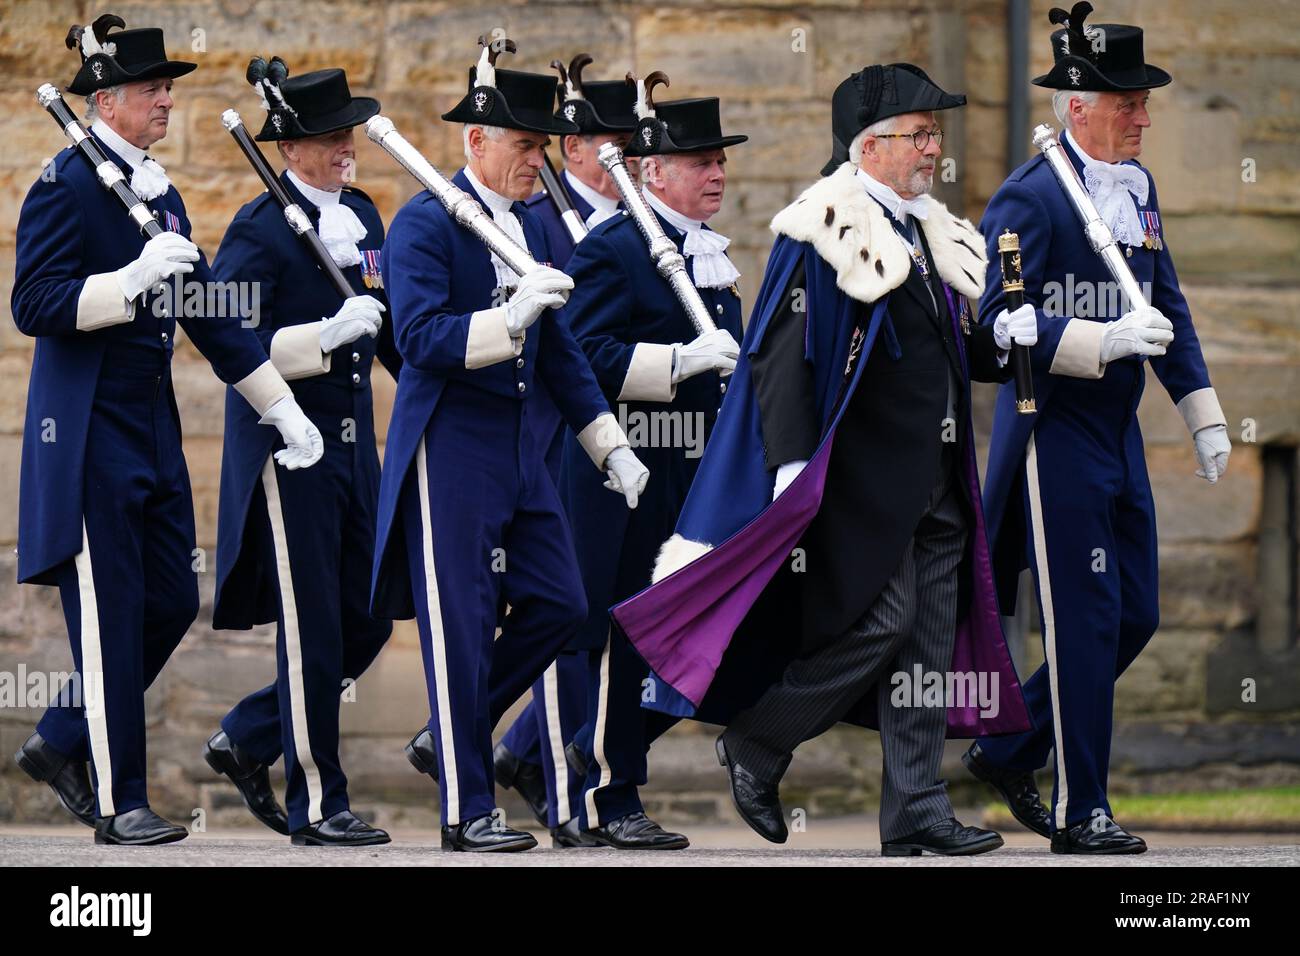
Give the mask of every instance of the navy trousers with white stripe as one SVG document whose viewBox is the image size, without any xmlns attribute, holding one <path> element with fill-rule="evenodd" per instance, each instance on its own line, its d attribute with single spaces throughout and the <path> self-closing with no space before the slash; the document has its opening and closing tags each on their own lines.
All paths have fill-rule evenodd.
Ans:
<svg viewBox="0 0 1300 956">
<path fill-rule="evenodd" d="M 324 456 L 312 468 L 287 471 L 269 457 L 263 469 L 261 491 L 252 502 L 249 522 L 260 521 L 267 550 L 264 560 L 275 572 L 278 585 L 277 674 L 275 682 L 245 698 L 221 722 L 229 738 L 263 764 L 272 764 L 283 753 L 285 758 L 286 802 L 290 830 L 297 830 L 349 808 L 346 778 L 339 759 L 340 696 L 344 678 L 355 680 L 377 656 L 391 633 L 391 622 L 373 620 L 368 613 L 369 577 L 373 556 L 379 472 L 374 447 L 343 431 L 340 423 L 353 413 L 351 390 L 321 386 L 303 403 L 308 415 L 319 424 L 325 444 Z"/>
<path fill-rule="evenodd" d="M 86 440 L 82 551 L 58 570 L 58 582 L 75 664 L 82 681 L 82 704 L 50 707 L 38 725 L 37 731 L 57 750 L 77 760 L 90 759 L 99 816 L 111 816 L 147 805 L 145 692 L 197 616 L 199 603 L 194 564 L 195 532 L 190 484 L 182 450 L 180 426 L 171 401 L 168 352 L 147 348 L 124 347 L 109 351 L 98 383 Z"/>
<path fill-rule="evenodd" d="M 586 617 L 586 605 L 569 528 L 535 440 L 529 435 L 528 402 L 505 398 L 453 380 L 445 387 L 404 483 L 401 498 L 402 518 L 429 696 L 432 731 L 438 751 L 442 823 L 449 826 L 492 814 L 495 808 L 491 734 L 496 721 L 546 670 Z M 502 599 L 511 606 L 498 639 L 493 640 Z"/>
<path fill-rule="evenodd" d="M 1097 810 L 1112 815 L 1106 794 L 1113 716 L 1114 683 L 1150 640 L 1158 625 L 1158 558 L 1154 508 L 1136 411 L 1141 389 L 1092 390 L 1086 403 L 1058 388 L 1049 413 L 1037 422 L 1027 450 L 1024 500 L 1028 553 L 1039 599 L 1045 661 L 1022 688 L 1037 729 L 1023 734 L 980 739 L 980 747 L 995 765 L 1033 771 L 1046 766 L 1054 749 L 1053 825 L 1058 830 L 1089 819 Z"/>
<path fill-rule="evenodd" d="M 587 709 L 588 652 L 561 653 L 534 685 L 532 700 L 519 715 L 502 740 L 505 747 L 521 761 L 543 767 L 548 803 L 548 825 L 553 828 L 560 826 L 578 814 L 585 779 L 568 766 L 565 751 L 586 721 Z"/>
</svg>

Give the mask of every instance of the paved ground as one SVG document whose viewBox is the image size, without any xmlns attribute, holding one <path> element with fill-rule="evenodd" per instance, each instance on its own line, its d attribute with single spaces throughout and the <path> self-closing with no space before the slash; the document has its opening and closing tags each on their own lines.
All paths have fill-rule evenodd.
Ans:
<svg viewBox="0 0 1300 956">
<path fill-rule="evenodd" d="M 881 858 L 875 819 L 863 816 L 816 821 L 780 848 L 766 843 L 742 825 L 683 826 L 693 843 L 686 851 L 658 853 L 621 853 L 610 850 L 558 851 L 549 848 L 549 837 L 539 836 L 542 845 L 530 852 L 504 855 L 441 853 L 436 832 L 411 830 L 394 832 L 394 843 L 373 849 L 341 850 L 291 847 L 286 839 L 267 838 L 252 830 L 225 830 L 193 835 L 181 843 L 152 849 L 96 846 L 86 828 L 0 826 L 0 866 L 296 866 L 620 866 L 624 865 L 703 866 L 974 866 L 1300 866 L 1300 834 L 1143 833 L 1151 849 L 1145 854 L 1126 857 L 1083 858 L 1051 855 L 1044 840 L 1027 833 L 1005 832 L 1006 847 L 975 858 Z"/>
</svg>

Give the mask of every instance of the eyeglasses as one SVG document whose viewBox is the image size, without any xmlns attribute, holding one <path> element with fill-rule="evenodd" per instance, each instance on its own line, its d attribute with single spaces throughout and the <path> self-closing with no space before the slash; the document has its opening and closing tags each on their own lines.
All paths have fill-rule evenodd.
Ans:
<svg viewBox="0 0 1300 956">
<path fill-rule="evenodd" d="M 904 138 L 911 139 L 915 148 L 919 151 L 924 151 L 932 138 L 936 146 L 941 146 L 944 133 L 941 129 L 927 130 L 922 129 L 910 134 L 879 134 L 874 138 Z"/>
</svg>

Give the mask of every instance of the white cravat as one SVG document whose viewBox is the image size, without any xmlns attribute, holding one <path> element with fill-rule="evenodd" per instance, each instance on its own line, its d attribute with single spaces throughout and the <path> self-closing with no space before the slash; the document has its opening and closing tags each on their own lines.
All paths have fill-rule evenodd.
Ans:
<svg viewBox="0 0 1300 956">
<path fill-rule="evenodd" d="M 925 193 L 913 199 L 904 199 L 891 187 L 875 179 L 859 167 L 855 174 L 871 196 L 882 204 L 899 223 L 906 226 L 908 214 L 920 220 L 928 219 L 929 197 Z"/>
<path fill-rule="evenodd" d="M 1108 163 L 1095 159 L 1082 149 L 1068 130 L 1064 134 L 1084 165 L 1084 184 L 1100 215 L 1117 241 L 1129 246 L 1141 246 L 1146 237 L 1135 202 L 1142 203 L 1147 202 L 1149 182 L 1145 173 L 1139 166 L 1121 163 Z"/>
<path fill-rule="evenodd" d="M 569 173 L 566 169 L 562 174 L 566 184 L 572 194 L 577 194 L 593 207 L 593 212 L 586 218 L 585 223 L 589 230 L 617 213 L 620 201 L 616 199 L 611 199 L 601 194 Z"/>
<path fill-rule="evenodd" d="M 342 189 L 330 191 L 317 188 L 305 182 L 291 170 L 287 170 L 288 178 L 307 200 L 319 208 L 320 214 L 318 233 L 336 265 L 342 268 L 358 265 L 363 260 L 356 244 L 367 236 L 367 230 L 353 210 L 341 202 Z"/>
<path fill-rule="evenodd" d="M 105 145 L 126 162 L 132 169 L 130 187 L 141 200 L 148 202 L 165 194 L 172 185 L 163 167 L 147 155 L 146 151 L 125 140 L 101 119 L 96 119 L 92 124 L 91 129 Z"/>
<path fill-rule="evenodd" d="M 731 240 L 714 230 L 705 228 L 702 221 L 691 219 L 670 208 L 647 187 L 642 193 L 650 207 L 685 235 L 682 255 L 693 258 L 693 281 L 697 288 L 727 288 L 735 284 L 740 274 L 725 252 Z"/>
<path fill-rule="evenodd" d="M 490 213 L 495 223 L 499 226 L 524 250 L 528 248 L 522 225 L 518 218 L 511 210 L 514 201 L 490 189 L 482 184 L 467 165 L 464 172 L 471 185 Z M 490 256 L 496 275 L 499 288 L 515 288 L 519 282 L 519 277 L 493 252 Z"/>
</svg>

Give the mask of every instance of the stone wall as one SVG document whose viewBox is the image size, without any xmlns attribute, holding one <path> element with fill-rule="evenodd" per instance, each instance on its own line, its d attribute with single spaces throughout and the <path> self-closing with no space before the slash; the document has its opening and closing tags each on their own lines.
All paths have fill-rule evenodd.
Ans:
<svg viewBox="0 0 1300 956">
<path fill-rule="evenodd" d="M 1300 780 L 1294 612 L 1285 615 L 1287 572 L 1262 571 L 1263 554 L 1294 552 L 1294 518 L 1282 516 L 1295 485 L 1267 484 L 1264 472 L 1292 476 L 1300 431 L 1300 300 L 1294 264 L 1300 254 L 1300 70 L 1297 2 L 1231 3 L 1107 0 L 1093 19 L 1144 24 L 1148 58 L 1170 70 L 1177 82 L 1153 95 L 1146 161 L 1156 174 L 1167 232 L 1235 441 L 1231 472 L 1214 488 L 1195 478 L 1190 445 L 1180 419 L 1153 378 L 1141 414 L 1161 524 L 1162 630 L 1119 687 L 1114 783 L 1122 790 Z M 770 238 L 766 222 L 816 176 L 829 151 L 829 96 L 840 78 L 868 63 L 907 60 L 922 64 L 946 88 L 967 91 L 970 106 L 943 118 L 954 177 L 937 185 L 937 195 L 975 221 L 1008 169 L 1030 153 L 1006 156 L 1006 3 L 814 0 L 796 4 L 701 0 L 496 3 L 222 0 L 111 3 L 130 26 L 162 25 L 173 57 L 197 61 L 201 69 L 177 82 L 171 132 L 154 150 L 186 198 L 197 240 L 211 255 L 234 211 L 260 187 L 217 119 L 233 105 L 252 123 L 261 113 L 241 74 L 250 56 L 278 54 L 296 71 L 345 66 L 355 92 L 376 95 L 407 138 L 448 174 L 460 165 L 460 131 L 436 119 L 460 97 L 479 34 L 501 29 L 520 45 L 511 65 L 534 70 L 585 49 L 595 56 L 592 79 L 662 69 L 672 78 L 671 96 L 721 95 L 725 127 L 752 137 L 730 152 L 727 204 L 713 224 L 730 237 L 745 293 L 756 290 Z M 273 675 L 273 635 L 209 630 L 213 561 L 199 582 L 205 603 L 199 621 L 149 695 L 151 784 L 155 806 L 182 817 L 202 807 L 216 820 L 245 821 L 229 787 L 214 783 L 198 752 L 226 707 Z M 0 157 L 0 291 L 7 311 L 14 264 L 14 229 L 23 195 L 62 139 L 33 101 L 36 85 L 70 80 L 77 58 L 62 45 L 69 25 L 93 20 L 104 8 L 71 0 L 3 0 L 0 4 L 0 108 L 6 137 Z M 398 624 L 393 640 L 344 708 L 344 755 L 356 806 L 390 822 L 433 823 L 431 789 L 407 768 L 399 747 L 427 716 L 418 647 L 410 624 Z M 0 672 L 64 670 L 71 663 L 56 592 L 14 584 L 18 460 L 31 345 L 4 314 L 0 324 L 0 616 Z M 800 750 L 790 777 L 788 799 L 817 813 L 871 806 L 880 774 L 876 736 L 842 728 Z M 221 435 L 221 384 L 187 343 L 178 348 L 175 373 L 202 547 L 214 546 Z M 730 814 L 706 729 L 693 724 L 674 731 L 653 752 L 651 801 L 677 816 Z M 358 177 L 388 220 L 414 189 L 413 180 L 361 138 Z M 62 820 L 45 790 L 30 785 L 5 757 L 0 764 L 0 819 Z M 35 711 L 0 707 L 0 754 L 11 754 L 32 727 Z M 1034 0 L 1030 76 L 1048 68 L 1046 0 Z M 953 743 L 946 763 L 960 797 L 974 797 Z M 394 386 L 376 370 L 382 436 Z M 1032 121 L 1052 121 L 1046 93 L 1033 90 Z M 988 433 L 992 393 L 980 389 L 978 430 Z M 1017 648 L 1028 667 L 1040 657 L 1032 632 Z M 1258 680 L 1257 702 L 1240 701 L 1243 678 Z M 1264 606 L 1270 635 L 1255 633 Z"/>
</svg>

